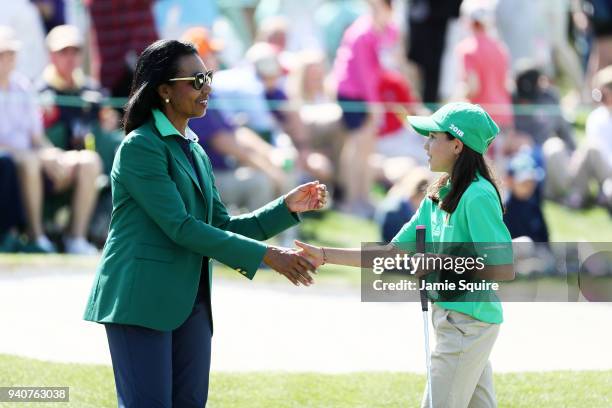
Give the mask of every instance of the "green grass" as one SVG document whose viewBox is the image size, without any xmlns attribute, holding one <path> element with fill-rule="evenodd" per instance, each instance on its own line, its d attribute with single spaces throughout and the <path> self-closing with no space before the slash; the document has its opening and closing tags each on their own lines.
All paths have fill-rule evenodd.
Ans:
<svg viewBox="0 0 612 408">
<path fill-rule="evenodd" d="M 380 240 L 378 226 L 372 221 L 352 216 L 334 211 L 326 211 L 321 217 L 304 219 L 301 228 L 301 235 L 309 242 L 319 245 L 343 247 L 356 247 L 360 246 L 362 242 L 375 242 Z"/>
<path fill-rule="evenodd" d="M 612 242 L 612 219 L 606 210 L 602 208 L 594 208 L 583 210 L 572 210 L 555 203 L 547 201 L 544 206 L 544 213 L 549 229 L 551 242 L 577 242 L 581 241 L 596 242 Z"/>
<path fill-rule="evenodd" d="M 209 407 L 269 408 L 318 407 L 332 408 L 379 407 L 417 407 L 420 401 L 425 380 L 424 375 L 403 373 L 387 373 L 383 372 L 340 374 L 334 375 L 311 373 L 256 372 L 252 373 L 213 373 L 211 378 Z M 603 408 L 612 406 L 612 371 L 554 372 L 515 374 L 495 374 L 496 393 L 500 407 L 550 408 L 573 407 Z M 116 406 L 112 369 L 106 366 L 75 364 L 59 364 L 0 354 L 0 385 L 5 386 L 70 386 L 70 403 L 45 403 L 44 407 L 58 407 L 99 408 Z M 25 408 L 42 406 L 30 403 L 0 404 L 3 407 Z"/>
<path fill-rule="evenodd" d="M 380 239 L 377 225 L 373 222 L 333 211 L 327 211 L 315 217 L 305 217 L 300 228 L 300 239 L 318 245 L 341 247 L 358 247 L 363 242 L 374 242 Z M 562 242 L 588 241 L 593 242 L 612 242 L 612 220 L 607 212 L 601 208 L 594 208 L 586 210 L 572 210 L 549 201 L 544 204 L 544 212 L 549 228 L 551 241 Z M 22 269 L 24 267 L 53 267 L 76 270 L 94 269 L 98 261 L 96 257 L 78 257 L 62 255 L 0 254 L 0 270 Z M 319 275 L 315 278 L 318 283 L 356 286 L 360 284 L 360 271 L 355 268 L 326 265 L 320 268 Z M 272 271 L 260 271 L 256 278 L 257 282 L 286 284 L 285 279 Z M 215 275 L 224 279 L 245 279 L 232 269 L 219 264 L 215 268 Z"/>
<path fill-rule="evenodd" d="M 573 210 L 550 201 L 546 201 L 543 210 L 549 229 L 551 242 L 574 242 L 583 240 L 593 242 L 612 242 L 612 219 L 606 210 L 600 207 L 581 210 Z M 308 242 L 322 245 L 344 247 L 358 246 L 363 242 L 375 242 L 380 240 L 378 228 L 374 222 L 331 211 L 327 211 L 321 218 L 304 220 L 301 233 Z"/>
</svg>

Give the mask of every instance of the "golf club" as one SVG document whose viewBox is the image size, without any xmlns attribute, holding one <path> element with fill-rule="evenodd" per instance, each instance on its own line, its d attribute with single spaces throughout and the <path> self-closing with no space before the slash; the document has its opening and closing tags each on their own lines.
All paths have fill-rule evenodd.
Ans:
<svg viewBox="0 0 612 408">
<path fill-rule="evenodd" d="M 423 289 L 420 289 L 420 299 L 423 316 L 425 347 L 426 360 L 427 378 L 427 386 L 428 404 L 429 408 L 433 408 L 432 386 L 431 373 L 431 358 L 429 342 L 428 308 L 428 304 L 427 291 Z M 423 224 L 416 227 L 416 252 L 419 253 L 425 254 L 426 250 L 425 240 L 426 232 L 426 228 Z M 423 279 L 422 276 L 419 280 L 419 288 L 423 288 L 422 283 Z"/>
</svg>

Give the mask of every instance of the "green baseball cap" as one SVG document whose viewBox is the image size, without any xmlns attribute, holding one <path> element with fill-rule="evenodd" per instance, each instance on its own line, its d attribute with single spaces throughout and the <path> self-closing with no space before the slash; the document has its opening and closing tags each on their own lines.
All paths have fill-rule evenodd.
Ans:
<svg viewBox="0 0 612 408">
<path fill-rule="evenodd" d="M 444 105 L 430 116 L 408 116 L 408 121 L 413 128 L 419 133 L 428 137 L 430 132 L 448 132 L 473 150 L 483 155 L 499 131 L 499 127 L 481 106 L 464 102 L 455 102 Z"/>
</svg>

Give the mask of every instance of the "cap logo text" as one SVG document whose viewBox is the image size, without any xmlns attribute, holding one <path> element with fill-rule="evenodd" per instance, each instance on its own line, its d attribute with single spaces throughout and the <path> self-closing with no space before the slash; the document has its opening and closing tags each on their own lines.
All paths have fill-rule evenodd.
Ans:
<svg viewBox="0 0 612 408">
<path fill-rule="evenodd" d="M 450 129 L 454 132 L 460 137 L 463 137 L 465 133 L 456 126 L 454 124 L 450 124 Z"/>
</svg>

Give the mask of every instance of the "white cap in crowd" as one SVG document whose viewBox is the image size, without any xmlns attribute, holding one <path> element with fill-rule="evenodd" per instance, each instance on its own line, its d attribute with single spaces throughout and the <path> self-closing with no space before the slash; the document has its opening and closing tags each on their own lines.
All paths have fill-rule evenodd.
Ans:
<svg viewBox="0 0 612 408">
<path fill-rule="evenodd" d="M 53 28 L 48 34 L 46 38 L 46 43 L 49 51 L 54 52 L 60 51 L 63 49 L 70 47 L 83 48 L 83 37 L 77 27 L 72 25 L 60 25 Z"/>
<path fill-rule="evenodd" d="M 255 66 L 256 71 L 261 75 L 267 77 L 274 77 L 282 74 L 282 69 L 278 60 L 278 56 L 275 48 L 270 44 L 263 42 L 257 42 L 249 48 L 246 54 L 246 59 Z"/>
<path fill-rule="evenodd" d="M 15 31 L 11 27 L 5 26 L 0 26 L 0 52 L 4 52 L 8 51 L 17 52 L 21 47 L 21 41 L 17 40 Z"/>
<path fill-rule="evenodd" d="M 612 85 L 612 65 L 608 65 L 608 66 L 602 69 L 596 73 L 593 79 L 593 83 L 596 88 L 601 88 L 605 86 L 609 86 Z"/>
<path fill-rule="evenodd" d="M 597 72 L 594 76 L 592 80 L 593 89 L 591 94 L 594 101 L 598 102 L 602 102 L 603 98 L 603 87 L 608 87 L 606 88 L 612 87 L 612 65 L 608 65 Z"/>
<path fill-rule="evenodd" d="M 492 1 L 488 0 L 464 0 L 460 7 L 461 14 L 470 20 L 478 22 L 484 25 L 491 25 L 494 21 L 494 17 L 495 5 Z"/>
</svg>

